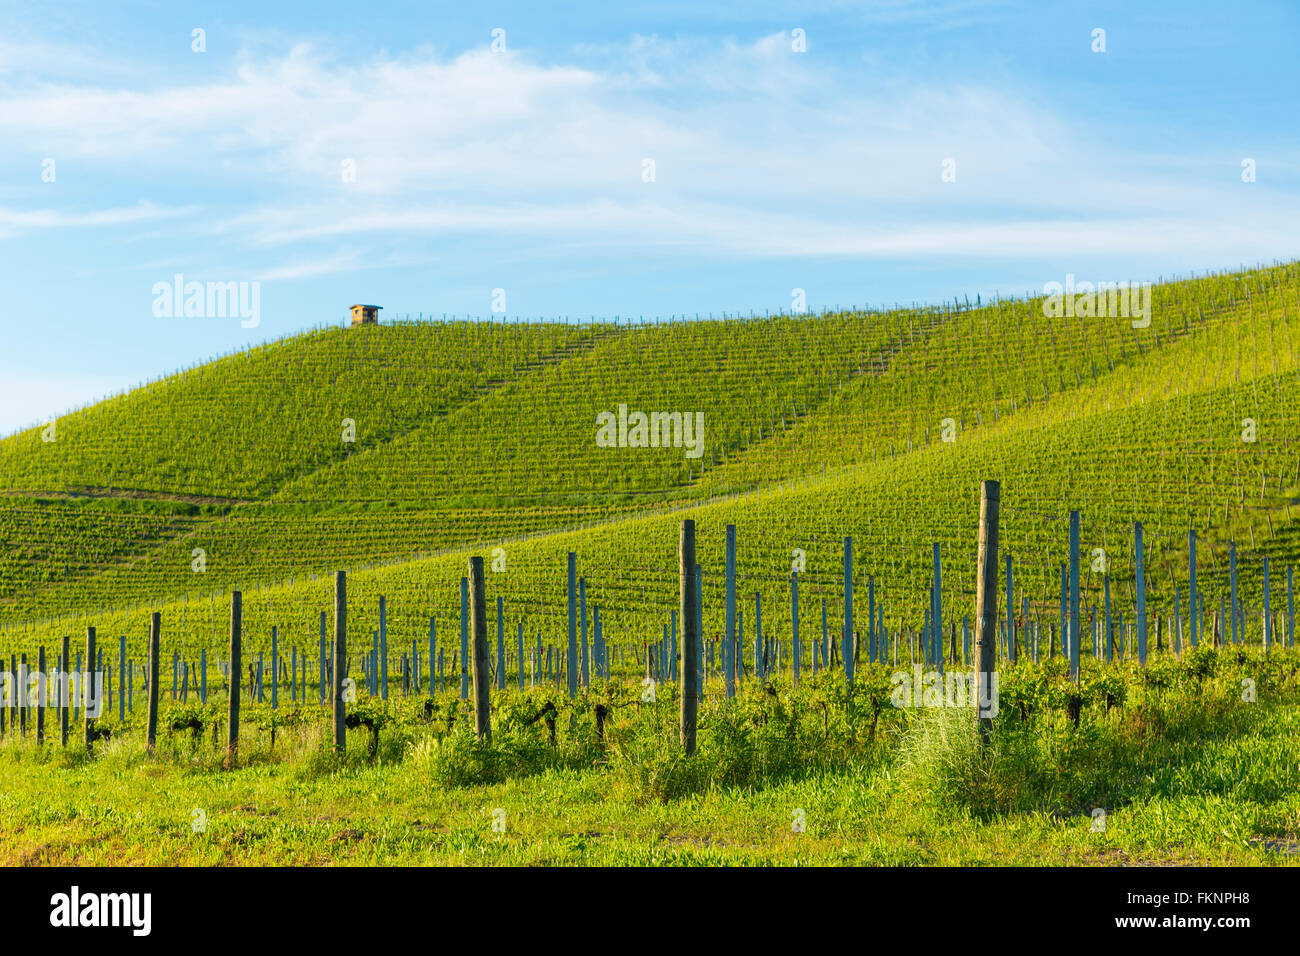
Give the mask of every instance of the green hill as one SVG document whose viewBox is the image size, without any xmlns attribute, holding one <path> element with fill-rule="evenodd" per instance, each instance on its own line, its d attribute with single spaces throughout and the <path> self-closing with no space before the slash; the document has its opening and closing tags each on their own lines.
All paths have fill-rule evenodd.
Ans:
<svg viewBox="0 0 1300 956">
<path fill-rule="evenodd" d="M 1040 299 L 954 307 L 644 325 L 404 324 L 309 333 L 194 368 L 58 420 L 54 443 L 34 429 L 0 441 L 0 614 L 7 650 L 28 648 L 88 623 L 140 640 L 149 608 L 163 610 L 170 647 L 218 647 L 228 590 L 243 589 L 249 643 L 259 647 L 274 624 L 292 643 L 309 644 L 329 599 L 328 571 L 348 568 L 354 627 L 374 627 L 378 595 L 386 595 L 395 646 L 426 636 L 431 615 L 455 633 L 465 555 L 504 546 L 507 570 L 487 582 L 505 602 L 508 633 L 522 621 L 531 640 L 558 641 L 565 628 L 565 553 L 574 550 L 611 642 L 654 641 L 676 598 L 676 523 L 686 514 L 698 519 L 708 635 L 721 630 L 723 527 L 737 524 L 747 633 L 759 592 L 765 633 L 788 634 L 791 551 L 807 551 L 800 597 L 840 627 L 842 538 L 853 535 L 857 574 L 872 578 L 890 629 L 918 627 L 927 601 L 931 544 L 942 549 L 945 618 L 970 613 L 979 480 L 1003 481 L 1003 544 L 1015 562 L 1017 595 L 1044 624 L 1055 619 L 1069 510 L 1082 512 L 1084 551 L 1106 550 L 1118 613 L 1131 615 L 1132 521 L 1145 523 L 1153 614 L 1172 614 L 1175 587 L 1185 596 L 1187 531 L 1201 539 L 1199 575 L 1208 615 L 1219 607 L 1228 541 L 1236 540 L 1246 601 L 1256 603 L 1265 555 L 1281 570 L 1300 555 L 1291 509 L 1300 479 L 1300 362 L 1300 263 L 1158 284 L 1147 329 L 1122 318 L 1046 318 Z M 628 410 L 704 414 L 698 458 L 681 448 L 600 447 L 598 414 Z M 1086 574 L 1085 603 L 1098 602 L 1102 575 Z M 344 418 L 355 423 L 355 441 L 344 441 Z"/>
</svg>

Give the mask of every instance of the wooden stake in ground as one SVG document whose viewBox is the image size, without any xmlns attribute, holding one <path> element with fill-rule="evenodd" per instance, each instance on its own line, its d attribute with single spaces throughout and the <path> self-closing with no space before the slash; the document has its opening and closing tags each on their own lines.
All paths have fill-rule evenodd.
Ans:
<svg viewBox="0 0 1300 956">
<path fill-rule="evenodd" d="M 982 744 L 987 745 L 992 727 L 991 693 L 997 640 L 998 542 L 1000 498 L 1000 483 L 986 479 L 982 484 L 978 538 L 976 602 L 977 622 L 975 655 L 976 661 L 976 715 Z"/>
<path fill-rule="evenodd" d="M 344 675 L 346 668 L 346 572 L 337 570 L 335 578 L 335 630 L 333 654 L 333 676 L 331 693 L 335 749 L 338 754 L 344 754 L 346 747 L 346 709 Z"/>
<path fill-rule="evenodd" d="M 696 732 L 698 701 L 698 656 L 697 605 L 695 549 L 695 525 L 692 519 L 684 519 L 681 524 L 679 551 L 680 605 L 680 618 L 682 626 L 680 716 L 680 730 L 681 744 L 687 756 L 693 755 L 696 748 Z"/>
<path fill-rule="evenodd" d="M 469 580 L 471 595 L 471 621 L 473 645 L 473 680 L 476 730 L 480 740 L 485 743 L 491 743 L 489 703 L 489 673 L 485 590 L 482 556 L 470 557 L 469 568 Z M 571 693 L 574 689 L 572 630 L 571 630 L 569 683 Z"/>
<path fill-rule="evenodd" d="M 227 762 L 233 762 L 237 755 L 239 732 L 239 718 L 242 666 L 241 656 L 242 646 L 242 595 L 240 591 L 233 591 L 232 596 L 230 625 L 228 726 L 227 747 Z M 156 677 L 151 677 L 151 706 L 156 697 Z"/>
<path fill-rule="evenodd" d="M 160 627 L 161 616 L 159 612 L 154 612 L 151 617 L 148 658 L 149 676 L 149 692 L 147 712 L 147 749 L 150 754 L 155 753 L 158 707 L 158 693 L 156 676 L 158 671 L 160 655 Z M 63 727 L 66 744 L 66 716 Z M 65 638 L 65 656 L 67 646 Z"/>
<path fill-rule="evenodd" d="M 69 717 L 70 705 L 69 694 L 70 682 L 68 677 L 69 673 L 70 649 L 70 638 L 65 635 L 62 640 L 62 654 L 59 677 L 61 746 L 67 748 L 69 733 Z"/>
<path fill-rule="evenodd" d="M 45 648 L 42 644 L 38 650 L 38 672 L 41 676 L 42 695 L 37 699 L 36 718 L 36 741 L 38 746 L 42 746 L 44 741 L 45 704 L 49 696 L 46 669 L 46 661 Z"/>
<path fill-rule="evenodd" d="M 91 751 L 93 739 L 93 713 L 96 708 L 92 708 L 91 701 L 101 696 L 96 692 L 94 681 L 97 675 L 96 662 L 96 633 L 94 627 L 88 627 L 86 634 L 86 653 L 87 669 L 83 678 L 83 703 L 84 731 L 83 740 L 87 751 Z"/>
</svg>

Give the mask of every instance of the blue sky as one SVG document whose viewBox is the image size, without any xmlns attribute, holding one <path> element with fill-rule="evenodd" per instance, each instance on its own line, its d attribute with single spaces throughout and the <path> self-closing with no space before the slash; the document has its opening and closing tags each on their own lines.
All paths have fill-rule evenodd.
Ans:
<svg viewBox="0 0 1300 956">
<path fill-rule="evenodd" d="M 358 300 L 399 312 L 491 316 L 494 290 L 504 290 L 506 317 L 629 316 L 789 309 L 797 287 L 813 309 L 1040 291 L 1048 281 L 1147 279 L 1300 256 L 1299 6 L 1285 3 L 987 3 L 974 0 L 894 0 L 884 3 L 572 3 L 557 11 L 516 3 L 224 3 L 0 3 L 0 434 L 229 350 L 334 321 Z M 180 273 L 187 281 L 260 283 L 260 319 L 156 316 L 154 287 Z M 1245 158 L 1255 160 L 1256 182 L 1241 181 Z M 1095 28 L 1105 29 L 1105 53 L 1093 52 Z M 943 161 L 954 160 L 955 181 L 943 181 Z M 205 51 L 194 52 L 193 30 L 203 29 Z"/>
</svg>

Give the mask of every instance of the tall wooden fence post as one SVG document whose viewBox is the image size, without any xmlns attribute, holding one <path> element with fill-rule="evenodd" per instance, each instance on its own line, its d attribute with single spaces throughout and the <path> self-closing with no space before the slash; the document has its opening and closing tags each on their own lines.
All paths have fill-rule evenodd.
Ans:
<svg viewBox="0 0 1300 956">
<path fill-rule="evenodd" d="M 999 527 L 1000 485 L 998 481 L 984 480 L 982 486 L 978 539 L 976 603 L 977 607 L 976 656 L 976 715 L 982 744 L 987 745 L 992 731 L 992 686 L 997 636 L 998 546 Z"/>
<path fill-rule="evenodd" d="M 84 728 L 83 742 L 88 752 L 92 748 L 94 715 L 98 710 L 100 694 L 96 692 L 95 679 L 98 675 L 96 667 L 96 632 L 94 627 L 88 627 L 86 633 L 86 672 L 83 678 L 83 706 Z M 92 700 L 96 702 L 92 708 Z"/>
<path fill-rule="evenodd" d="M 1188 534 L 1189 550 L 1189 634 L 1191 647 L 1196 649 L 1201 638 L 1200 629 L 1200 623 L 1201 612 L 1197 584 L 1196 535 L 1195 529 L 1191 529 Z"/>
<path fill-rule="evenodd" d="M 736 633 L 736 526 L 726 525 L 725 575 L 725 640 L 723 654 L 725 698 L 732 698 L 735 693 L 736 669 L 735 653 Z"/>
<path fill-rule="evenodd" d="M 793 682 L 795 689 L 799 687 L 801 660 L 798 609 L 798 570 L 791 570 L 791 614 L 792 648 Z M 873 659 L 871 655 L 875 651 L 869 637 L 869 660 Z"/>
<path fill-rule="evenodd" d="M 380 656 L 378 672 L 380 695 L 383 700 L 388 700 L 387 674 L 388 669 L 386 614 L 386 601 L 384 596 L 379 597 L 379 638 Z"/>
<path fill-rule="evenodd" d="M 576 695 L 577 683 L 577 623 L 576 619 L 577 607 L 576 552 L 568 552 L 567 557 L 567 602 L 568 624 L 567 675 L 569 697 L 573 699 Z"/>
<path fill-rule="evenodd" d="M 1006 621 L 1007 645 L 1007 661 L 1014 664 L 1017 658 L 1016 633 L 1016 625 L 1014 613 L 1013 564 L 1012 555 L 1008 552 L 1005 558 Z"/>
<path fill-rule="evenodd" d="M 1141 667 L 1145 667 L 1147 662 L 1147 616 L 1144 559 L 1144 554 L 1141 522 L 1134 523 L 1135 573 L 1135 610 L 1137 618 L 1137 638 L 1139 663 Z M 1233 583 L 1235 592 L 1235 549 L 1233 549 Z"/>
<path fill-rule="evenodd" d="M 460 623 L 461 627 L 461 642 L 459 659 L 460 669 L 460 695 L 462 700 L 468 699 L 470 658 L 469 643 L 469 601 L 468 578 L 462 577 L 460 583 L 461 611 Z"/>
<path fill-rule="evenodd" d="M 345 686 L 347 621 L 346 592 L 346 572 L 341 570 L 335 574 L 335 631 L 333 645 L 333 657 L 331 698 L 335 749 L 338 754 L 344 754 L 346 747 L 346 702 L 344 698 Z"/>
<path fill-rule="evenodd" d="M 273 625 L 271 640 L 271 707 L 274 711 L 278 706 L 278 688 L 280 681 L 280 669 L 278 645 L 278 628 Z M 274 740 L 274 723 L 272 723 L 272 740 Z"/>
<path fill-rule="evenodd" d="M 226 761 L 233 763 L 237 756 L 239 733 L 239 717 L 242 670 L 242 593 L 236 590 L 231 594 L 231 614 L 230 623 L 228 724 Z M 156 686 L 151 688 L 151 703 L 156 697 Z M 151 685 L 156 685 L 156 678 L 151 680 Z"/>
<path fill-rule="evenodd" d="M 681 658 L 680 733 L 682 746 L 687 756 L 693 755 L 696 748 L 696 732 L 698 701 L 698 632 L 695 548 L 695 522 L 691 519 L 684 519 L 681 524 L 679 550 L 679 593 L 682 633 Z"/>
<path fill-rule="evenodd" d="M 1069 545 L 1070 551 L 1069 586 L 1069 664 L 1071 678 L 1077 686 L 1080 679 L 1080 653 L 1081 637 L 1079 601 L 1080 597 L 1080 518 L 1078 510 L 1071 510 L 1069 520 Z"/>
<path fill-rule="evenodd" d="M 473 642 L 473 678 L 476 731 L 480 740 L 490 744 L 491 736 L 489 705 L 490 680 L 489 671 L 485 588 L 482 556 L 470 557 L 469 568 L 470 589 L 472 594 L 471 611 Z M 571 697 L 574 690 L 574 674 L 571 666 L 569 676 L 569 685 Z M 572 629 L 570 630 L 570 666 L 573 662 Z"/>
<path fill-rule="evenodd" d="M 49 697 L 48 682 L 46 672 L 46 661 L 45 646 L 41 645 L 38 651 L 37 667 L 40 678 L 40 693 L 37 700 L 36 715 L 36 741 L 38 746 L 43 746 L 44 740 L 45 706 Z"/>
<path fill-rule="evenodd" d="M 854 679 L 853 628 L 853 587 L 852 566 L 853 562 L 852 539 L 849 535 L 844 540 L 843 564 L 844 582 L 844 625 L 842 639 L 841 654 L 845 673 L 846 683 L 851 687 Z"/>
<path fill-rule="evenodd" d="M 158 683 L 156 676 L 159 668 L 161 617 L 160 612 L 153 612 L 150 621 L 149 654 L 148 661 L 149 673 L 148 677 L 149 691 L 147 710 L 147 749 L 150 754 L 155 753 L 158 707 Z M 64 735 L 66 744 L 66 715 L 64 725 Z M 65 638 L 65 656 L 67 646 Z"/>
<path fill-rule="evenodd" d="M 66 634 L 62 639 L 62 643 L 59 673 L 58 697 L 60 713 L 61 746 L 67 748 L 69 732 L 69 712 L 70 708 L 69 695 L 70 683 L 69 679 L 70 639 Z"/>
</svg>

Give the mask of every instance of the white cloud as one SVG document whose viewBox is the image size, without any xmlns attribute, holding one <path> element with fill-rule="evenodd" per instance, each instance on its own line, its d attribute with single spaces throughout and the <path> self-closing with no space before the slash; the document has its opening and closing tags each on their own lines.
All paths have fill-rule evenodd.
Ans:
<svg viewBox="0 0 1300 956">
<path fill-rule="evenodd" d="M 9 226 L 8 235 L 15 235 L 21 230 L 102 227 L 108 227 L 160 220 L 182 216 L 194 211 L 194 207 L 161 207 L 146 201 L 142 201 L 133 206 L 111 208 L 81 212 L 66 212 L 50 209 L 16 210 L 0 206 L 0 230 Z"/>
<path fill-rule="evenodd" d="M 190 185 L 220 210 L 184 221 L 185 228 L 260 256 L 266 247 L 377 236 L 372 250 L 318 249 L 262 273 L 268 278 L 300 278 L 367 266 L 393 253 L 380 240 L 387 234 L 439 237 L 470 233 L 594 244 L 686 249 L 706 255 L 819 256 L 1025 255 L 1183 250 L 1241 256 L 1292 254 L 1291 223 L 1300 209 L 1291 197 L 1243 191 L 1232 167 L 1212 186 L 1200 170 L 1150 166 L 1117 135 L 1103 141 L 1015 93 L 983 86 L 906 83 L 865 66 L 837 68 L 790 50 L 786 32 L 747 42 L 635 37 L 625 44 L 578 48 L 576 64 L 544 65 L 520 55 L 475 50 L 445 61 L 424 53 L 354 62 L 303 44 L 273 59 L 244 55 L 234 73 L 218 82 L 138 89 L 50 83 L 0 92 L 0 137 L 42 141 L 54 155 L 93 157 L 141 167 Z M 144 204 L 94 213 L 0 210 L 0 236 L 30 229 L 125 224 L 187 212 Z M 924 18 L 943 4 L 896 3 L 880 15 Z M 940 162 L 951 156 L 957 163 L 957 183 L 940 182 Z M 657 182 L 641 181 L 642 159 L 655 159 Z M 343 160 L 356 163 L 356 183 L 342 181 Z"/>
<path fill-rule="evenodd" d="M 258 275 L 258 281 L 270 281 L 300 279 L 354 270 L 359 267 L 358 252 L 347 252 L 318 259 L 303 260 L 287 265 L 272 268 Z"/>
</svg>

